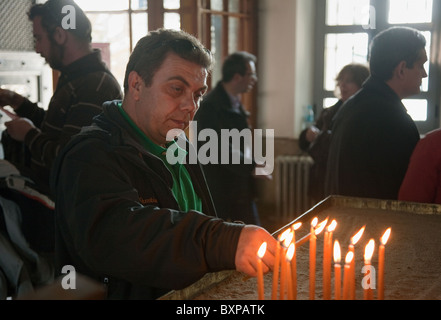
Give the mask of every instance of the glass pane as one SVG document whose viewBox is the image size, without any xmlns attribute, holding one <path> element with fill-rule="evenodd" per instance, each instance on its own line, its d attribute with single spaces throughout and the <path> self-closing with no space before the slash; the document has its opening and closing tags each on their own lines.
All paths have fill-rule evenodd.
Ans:
<svg viewBox="0 0 441 320">
<path fill-rule="evenodd" d="M 338 101 L 338 99 L 336 98 L 325 98 L 323 102 L 323 107 L 324 109 L 329 108 L 336 104 Z"/>
<path fill-rule="evenodd" d="M 405 106 L 407 110 L 409 115 L 411 116 L 414 121 L 427 121 L 428 109 L 428 102 L 427 100 L 419 99 L 403 99 L 403 103 Z"/>
<path fill-rule="evenodd" d="M 390 0 L 389 23 L 393 24 L 404 23 L 428 23 L 432 22 L 432 16 L 433 0 Z"/>
<path fill-rule="evenodd" d="M 164 28 L 169 29 L 180 30 L 181 26 L 180 14 L 176 13 L 165 13 L 164 16 Z"/>
<path fill-rule="evenodd" d="M 211 9 L 214 10 L 223 11 L 223 0 L 211 0 Z"/>
<path fill-rule="evenodd" d="M 239 13 L 240 11 L 240 0 L 229 0 L 229 12 Z"/>
<path fill-rule="evenodd" d="M 335 90 L 335 79 L 337 75 L 344 66 L 350 63 L 367 63 L 368 55 L 368 35 L 365 33 L 357 33 L 355 34 L 329 34 L 326 36 L 325 53 L 325 81 L 324 85 L 326 90 L 331 91 Z"/>
<path fill-rule="evenodd" d="M 180 7 L 180 0 L 164 0 L 163 7 L 164 5 L 164 9 L 179 9 Z"/>
<path fill-rule="evenodd" d="M 211 20 L 211 51 L 214 56 L 216 62 L 213 71 L 212 76 L 212 80 L 213 86 L 221 79 L 222 75 L 221 71 L 222 67 L 222 27 L 223 23 L 222 22 L 222 17 L 218 15 L 212 15 Z"/>
<path fill-rule="evenodd" d="M 134 10 L 148 9 L 148 0 L 131 0 L 131 8 Z"/>
<path fill-rule="evenodd" d="M 147 35 L 148 29 L 148 15 L 145 13 L 133 13 L 132 16 L 132 47 L 134 48 L 136 44 L 139 40 L 140 39 L 146 35 Z"/>
<path fill-rule="evenodd" d="M 327 25 L 366 25 L 369 23 L 370 9 L 370 0 L 327 0 L 327 14 L 326 21 Z"/>
<path fill-rule="evenodd" d="M 88 0 L 76 0 L 75 2 L 85 11 L 110 11 L 127 10 L 129 9 L 128 4 L 129 6 L 129 2 L 126 0 L 92 0 L 94 1 Z"/>
<path fill-rule="evenodd" d="M 129 57 L 130 52 L 129 33 L 129 23 L 128 14 L 124 13 L 115 13 L 111 14 L 99 13 L 89 13 L 87 14 L 93 26 L 92 37 L 94 43 L 110 43 L 110 54 L 111 64 L 110 69 L 122 86 L 123 83 L 125 70 Z"/>
<path fill-rule="evenodd" d="M 235 18 L 229 18 L 229 53 L 230 53 L 238 51 L 238 47 L 239 29 L 239 19 Z"/>
</svg>

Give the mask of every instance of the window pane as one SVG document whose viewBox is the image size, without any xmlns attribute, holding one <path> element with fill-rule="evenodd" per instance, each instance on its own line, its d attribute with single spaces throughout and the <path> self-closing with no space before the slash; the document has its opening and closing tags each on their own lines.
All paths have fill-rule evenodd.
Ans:
<svg viewBox="0 0 441 320">
<path fill-rule="evenodd" d="M 432 22 L 432 14 L 433 0 L 390 0 L 389 23 L 393 24 L 404 23 L 428 23 Z"/>
<path fill-rule="evenodd" d="M 171 29 L 180 30 L 181 26 L 180 14 L 176 13 L 165 13 L 164 16 L 164 28 L 169 29 Z"/>
<path fill-rule="evenodd" d="M 229 12 L 239 13 L 240 11 L 240 0 L 229 0 Z"/>
<path fill-rule="evenodd" d="M 325 98 L 323 102 L 323 107 L 324 109 L 329 108 L 336 104 L 338 101 L 338 99 L 336 98 Z"/>
<path fill-rule="evenodd" d="M 214 10 L 223 11 L 223 0 L 211 0 L 211 9 Z"/>
<path fill-rule="evenodd" d="M 414 121 L 427 121 L 428 109 L 428 104 L 427 100 L 419 99 L 403 99 L 403 103 L 405 106 L 407 110 L 409 115 L 411 116 Z"/>
<path fill-rule="evenodd" d="M 85 11 L 109 11 L 128 10 L 129 1 L 125 0 L 92 0 L 94 1 L 88 0 L 76 0 L 75 2 Z"/>
<path fill-rule="evenodd" d="M 140 39 L 146 35 L 147 35 L 148 29 L 148 17 L 146 13 L 136 13 L 132 14 L 132 47 L 134 48 L 136 44 L 139 40 Z"/>
<path fill-rule="evenodd" d="M 163 3 L 164 9 L 179 9 L 180 7 L 180 0 L 164 0 L 164 5 Z"/>
<path fill-rule="evenodd" d="M 128 14 L 124 13 L 115 13 L 111 14 L 99 13 L 89 13 L 87 14 L 93 26 L 92 35 L 93 42 L 104 43 L 110 43 L 110 52 L 111 64 L 110 69 L 122 86 L 123 83 L 126 65 L 129 58 L 130 51 L 129 34 L 129 25 Z"/>
<path fill-rule="evenodd" d="M 222 21 L 222 17 L 218 15 L 212 15 L 211 22 L 211 51 L 214 56 L 216 63 L 215 63 L 212 75 L 212 81 L 215 85 L 222 77 L 221 73 L 222 61 L 222 29 L 223 31 L 222 25 L 223 25 Z"/>
<path fill-rule="evenodd" d="M 340 70 L 346 65 L 350 63 L 367 63 L 368 53 L 368 35 L 365 33 L 358 33 L 356 34 L 329 34 L 326 36 L 325 53 L 325 81 L 324 85 L 326 90 L 331 91 L 335 90 L 335 79 Z"/>
<path fill-rule="evenodd" d="M 131 8 L 134 10 L 148 9 L 148 0 L 131 0 Z"/>
<path fill-rule="evenodd" d="M 235 18 L 229 18 L 229 53 L 235 52 L 238 51 L 238 45 L 239 27 L 239 19 Z"/>
<path fill-rule="evenodd" d="M 366 25 L 369 23 L 370 1 L 368 0 L 327 0 L 327 14 L 326 21 L 327 25 Z"/>
</svg>

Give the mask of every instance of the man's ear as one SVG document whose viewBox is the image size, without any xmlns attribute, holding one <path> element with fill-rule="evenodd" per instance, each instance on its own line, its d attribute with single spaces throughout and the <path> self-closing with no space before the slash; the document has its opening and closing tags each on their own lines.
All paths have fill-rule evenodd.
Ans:
<svg viewBox="0 0 441 320">
<path fill-rule="evenodd" d="M 136 71 L 131 71 L 129 74 L 128 78 L 128 82 L 129 92 L 132 96 L 135 101 L 139 101 L 140 99 L 140 93 L 141 85 L 144 83 L 143 80 Z"/>
<path fill-rule="evenodd" d="M 394 76 L 398 78 L 398 79 L 402 79 L 405 75 L 408 68 L 407 69 L 407 65 L 406 61 L 401 61 L 397 66 L 394 71 Z"/>
<path fill-rule="evenodd" d="M 54 41 L 59 45 L 63 45 L 66 43 L 68 36 L 67 31 L 60 27 L 56 27 L 53 37 Z"/>
</svg>

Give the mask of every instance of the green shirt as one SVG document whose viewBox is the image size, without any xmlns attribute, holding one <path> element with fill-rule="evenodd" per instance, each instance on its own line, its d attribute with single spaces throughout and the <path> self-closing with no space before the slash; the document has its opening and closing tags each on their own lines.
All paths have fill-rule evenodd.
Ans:
<svg viewBox="0 0 441 320">
<path fill-rule="evenodd" d="M 167 149 L 172 145 L 177 143 L 173 140 L 167 144 L 167 148 L 161 147 L 153 142 L 142 132 L 125 111 L 120 102 L 119 107 L 120 112 L 134 130 L 143 146 L 151 153 L 161 159 L 171 173 L 173 178 L 173 183 L 172 192 L 179 205 L 181 211 L 185 211 L 194 210 L 202 212 L 202 204 L 201 200 L 194 189 L 191 178 L 185 166 L 181 164 L 181 161 L 172 165 L 167 161 L 166 157 Z M 185 155 L 188 153 L 177 146 L 174 146 L 179 153 Z"/>
</svg>

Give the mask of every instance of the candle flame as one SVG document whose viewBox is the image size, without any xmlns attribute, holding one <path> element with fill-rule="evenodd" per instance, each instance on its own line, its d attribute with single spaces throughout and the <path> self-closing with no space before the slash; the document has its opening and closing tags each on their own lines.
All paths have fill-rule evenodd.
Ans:
<svg viewBox="0 0 441 320">
<path fill-rule="evenodd" d="M 359 241 L 363 234 L 365 229 L 365 226 L 363 226 L 351 239 L 351 244 L 354 245 Z"/>
<path fill-rule="evenodd" d="M 279 237 L 279 241 L 282 242 L 284 241 L 291 231 L 289 230 L 291 229 L 288 229 L 284 231 Z"/>
<path fill-rule="evenodd" d="M 286 258 L 287 261 L 291 261 L 294 255 L 295 251 L 295 247 L 294 243 L 291 243 L 287 251 Z"/>
<path fill-rule="evenodd" d="M 352 261 L 354 257 L 354 253 L 351 251 L 349 251 L 346 256 L 345 261 L 346 264 L 350 264 Z"/>
<path fill-rule="evenodd" d="M 336 220 L 333 220 L 329 226 L 327 227 L 327 231 L 329 232 L 333 232 L 336 228 L 337 227 L 337 223 Z"/>
<path fill-rule="evenodd" d="M 323 230 L 326 226 L 328 219 L 327 217 L 325 220 L 320 223 L 317 227 L 315 231 L 315 235 L 319 235 Z"/>
<path fill-rule="evenodd" d="M 294 233 L 290 231 L 286 237 L 283 242 L 283 246 L 286 248 L 288 248 L 292 241 L 294 236 Z"/>
<path fill-rule="evenodd" d="M 334 263 L 339 264 L 341 260 L 341 249 L 338 240 L 335 240 L 334 245 Z"/>
<path fill-rule="evenodd" d="M 370 262 L 371 258 L 372 258 L 375 246 L 375 240 L 373 239 L 371 239 L 368 243 L 365 248 L 365 251 L 364 258 L 366 262 Z"/>
<path fill-rule="evenodd" d="M 391 228 L 388 228 L 383 235 L 381 239 L 381 243 L 384 245 L 386 245 L 387 242 L 390 236 L 391 232 Z"/>
<path fill-rule="evenodd" d="M 263 258 L 266 252 L 267 246 L 267 242 L 263 242 L 258 251 L 258 256 L 261 260 Z"/>
<path fill-rule="evenodd" d="M 311 225 L 311 227 L 315 228 L 316 227 L 318 222 L 318 218 L 316 217 L 312 220 Z"/>
<path fill-rule="evenodd" d="M 302 223 L 300 222 L 297 223 L 292 226 L 292 228 L 295 232 L 296 231 L 302 226 Z"/>
</svg>

